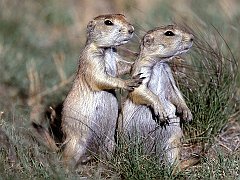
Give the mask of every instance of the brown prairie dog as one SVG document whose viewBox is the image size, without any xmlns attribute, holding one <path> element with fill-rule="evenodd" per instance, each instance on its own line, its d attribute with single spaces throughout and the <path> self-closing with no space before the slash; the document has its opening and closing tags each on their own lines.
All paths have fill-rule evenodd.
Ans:
<svg viewBox="0 0 240 180">
<path fill-rule="evenodd" d="M 128 22 L 126 20 L 124 16 L 120 14 L 108 14 L 99 16 L 90 21 L 87 27 L 87 40 L 86 45 L 80 57 L 78 71 L 71 89 L 65 100 L 62 115 L 62 129 L 65 136 L 65 146 L 63 156 L 65 163 L 74 165 L 84 163 L 90 159 L 91 154 L 96 155 L 108 156 L 114 149 L 114 137 L 118 114 L 118 103 L 115 94 L 114 89 L 119 88 L 127 90 L 133 90 L 134 87 L 138 87 L 141 82 L 140 78 L 133 78 L 129 80 L 124 80 L 116 77 L 120 69 L 117 63 L 121 59 L 115 51 L 115 47 L 127 43 L 132 37 L 134 29 L 132 25 Z"/>
<path fill-rule="evenodd" d="M 180 139 L 182 136 L 182 131 L 180 127 L 180 118 L 176 116 L 176 111 L 182 114 L 184 120 L 192 120 L 192 115 L 175 83 L 171 70 L 167 62 L 171 60 L 172 58 L 188 51 L 193 43 L 193 35 L 182 30 L 178 27 L 174 25 L 168 25 L 168 26 L 156 28 L 150 31 L 144 36 L 140 46 L 140 53 L 133 67 L 132 75 L 142 73 L 142 76 L 146 77 L 143 81 L 142 85 L 130 92 L 127 100 L 123 106 L 123 131 L 131 140 L 137 137 L 141 138 L 143 140 L 144 148 L 147 153 L 154 152 L 158 155 L 160 159 L 164 159 L 171 164 L 178 160 L 179 152 Z M 168 117 L 168 123 L 162 128 L 154 119 L 160 112 L 156 114 L 156 109 L 162 111 L 156 107 L 159 103 Z M 153 113 L 147 105 L 153 107 L 155 111 Z M 165 123 L 164 119 L 161 123 Z"/>
</svg>

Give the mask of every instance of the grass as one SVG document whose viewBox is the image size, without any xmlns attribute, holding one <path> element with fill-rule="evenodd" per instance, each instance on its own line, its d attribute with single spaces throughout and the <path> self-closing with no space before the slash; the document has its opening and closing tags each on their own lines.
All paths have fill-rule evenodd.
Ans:
<svg viewBox="0 0 240 180">
<path fill-rule="evenodd" d="M 186 23 L 194 31 L 195 37 L 194 47 L 186 58 L 186 62 L 180 70 L 184 71 L 182 75 L 176 75 L 179 86 L 184 95 L 188 105 L 194 116 L 193 123 L 183 125 L 185 137 L 183 141 L 185 154 L 199 154 L 201 158 L 201 163 L 184 171 L 173 174 L 173 169 L 158 162 L 157 158 L 144 155 L 140 146 L 137 142 L 130 146 L 125 140 L 118 143 L 116 154 L 113 159 L 106 162 L 99 159 L 99 163 L 94 163 L 82 168 L 78 172 L 66 171 L 61 161 L 61 153 L 55 153 L 50 151 L 35 138 L 30 128 L 30 118 L 34 116 L 31 111 L 39 104 L 44 108 L 50 105 L 56 105 L 64 99 L 71 84 L 71 77 L 76 70 L 79 53 L 85 41 L 84 25 L 78 26 L 78 16 L 74 12 L 75 4 L 71 1 L 70 3 L 58 2 L 54 0 L 37 2 L 33 1 L 25 1 L 20 4 L 15 1 L 0 1 L 2 9 L 0 13 L 0 69 L 1 73 L 0 82 L 0 111 L 5 113 L 0 117 L 0 127 L 6 134 L 18 160 L 12 164 L 8 162 L 8 147 L 4 147 L 4 136 L 0 136 L 0 159 L 0 179 L 78 179 L 83 176 L 92 179 L 188 179 L 237 179 L 240 175 L 239 131 L 240 75 L 238 65 L 240 56 L 239 49 L 239 26 L 240 8 L 232 8 L 231 13 L 224 10 L 224 6 L 216 0 L 209 2 L 203 1 L 187 3 L 185 9 L 173 7 L 173 1 L 154 2 L 148 10 L 139 8 L 136 3 L 126 3 L 127 8 L 137 32 L 140 37 L 146 30 L 158 25 L 167 24 L 173 21 Z M 239 3 L 235 2 L 232 7 L 240 7 Z M 86 19 L 81 22 L 89 21 L 92 15 Z M 226 13 L 218 13 L 219 8 Z M 131 48 L 137 47 L 136 43 Z M 38 97 L 39 93 L 44 95 Z"/>
<path fill-rule="evenodd" d="M 188 84 L 188 86 L 180 87 L 188 100 L 190 109 L 191 109 L 194 115 L 194 123 L 185 130 L 195 138 L 204 138 L 208 140 L 220 133 L 222 129 L 226 124 L 230 115 L 236 112 L 235 106 L 237 102 L 233 99 L 236 92 L 236 76 L 238 69 L 236 60 L 221 34 L 215 29 L 214 40 L 211 44 L 205 40 L 209 37 L 203 37 L 196 35 L 197 38 L 195 42 L 195 49 L 191 56 L 191 70 L 186 73 L 187 78 L 178 80 Z M 218 45 L 215 48 L 213 44 L 222 44 L 221 50 Z"/>
<path fill-rule="evenodd" d="M 113 161 L 113 166 L 116 171 L 116 172 L 120 172 L 122 178 L 125 179 L 155 179 L 166 178 L 171 179 L 175 177 L 172 173 L 173 169 L 173 167 L 164 166 L 164 164 L 159 162 L 159 157 L 155 156 L 146 155 L 144 152 L 143 142 L 142 144 L 143 139 L 137 137 L 134 140 L 130 141 L 125 138 L 120 133 L 119 135 L 119 139 L 116 154 L 114 156 Z"/>
</svg>

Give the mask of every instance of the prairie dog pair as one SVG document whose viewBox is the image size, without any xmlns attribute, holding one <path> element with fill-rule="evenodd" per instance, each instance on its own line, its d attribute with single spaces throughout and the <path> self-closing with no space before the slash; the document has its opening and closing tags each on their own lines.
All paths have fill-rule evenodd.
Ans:
<svg viewBox="0 0 240 180">
<path fill-rule="evenodd" d="M 118 115 L 118 103 L 116 98 L 114 89 L 119 88 L 132 91 L 136 87 L 134 91 L 129 94 L 129 98 L 124 105 L 123 110 L 123 129 L 126 134 L 133 134 L 137 128 L 141 136 L 153 138 L 149 141 L 150 147 L 154 142 L 158 142 L 161 150 L 160 154 L 169 149 L 166 153 L 170 162 L 172 162 L 177 158 L 178 152 L 178 145 L 182 132 L 179 123 L 179 118 L 175 116 L 176 110 L 183 113 L 183 117 L 188 120 L 192 118 L 191 113 L 185 103 L 180 92 L 176 86 L 169 67 L 166 62 L 175 56 L 187 51 L 192 46 L 192 36 L 175 26 L 169 26 L 162 28 L 158 28 L 148 32 L 144 37 L 141 46 L 141 52 L 133 68 L 132 75 L 133 79 L 125 80 L 116 77 L 130 70 L 129 64 L 124 67 L 118 64 L 124 62 L 115 50 L 115 47 L 126 43 L 131 39 L 134 29 L 132 25 L 128 23 L 123 15 L 119 14 L 112 14 L 99 16 L 90 21 L 87 27 L 87 42 L 79 60 L 79 64 L 78 71 L 70 91 L 64 103 L 62 114 L 62 128 L 65 138 L 63 156 L 65 163 L 71 165 L 87 162 L 91 157 L 91 153 L 105 156 L 112 153 L 114 149 L 114 137 Z M 164 129 L 158 126 L 153 117 L 165 121 L 167 116 L 170 118 L 168 126 Z M 146 77 L 141 85 L 142 79 L 137 76 L 140 72 L 142 77 Z M 154 115 L 146 105 L 151 106 L 154 111 Z"/>
<path fill-rule="evenodd" d="M 146 33 L 141 43 L 139 56 L 134 64 L 132 74 L 133 76 L 140 73 L 145 78 L 140 86 L 129 93 L 128 98 L 123 107 L 122 114 L 123 112 L 122 130 L 126 136 L 132 140 L 139 138 L 142 140 L 143 148 L 146 153 L 153 153 L 159 156 L 162 161 L 163 159 L 172 164 L 179 159 L 179 151 L 180 139 L 182 136 L 182 131 L 180 127 L 180 118 L 176 116 L 176 112 L 182 113 L 183 119 L 188 121 L 192 119 L 192 115 L 175 83 L 171 70 L 167 62 L 171 60 L 172 58 L 188 51 L 193 43 L 193 35 L 182 30 L 178 27 L 174 25 L 169 25 L 162 27 L 156 28 Z M 160 120 L 160 124 L 165 123 L 163 128 L 154 120 Z M 165 118 L 167 115 L 168 119 Z"/>
<path fill-rule="evenodd" d="M 65 163 L 73 165 L 84 163 L 88 161 L 91 157 L 91 154 L 95 154 L 105 156 L 111 155 L 114 149 L 114 137 L 117 123 L 118 113 L 118 104 L 114 89 L 120 88 L 129 91 L 139 86 L 142 81 L 136 76 L 128 80 L 124 80 L 116 77 L 121 73 L 130 69 L 129 67 L 123 70 L 118 66 L 118 62 L 122 62 L 122 60 L 115 50 L 115 47 L 126 43 L 132 38 L 134 30 L 133 26 L 128 22 L 126 20 L 124 16 L 120 14 L 112 14 L 110 15 L 102 15 L 97 17 L 90 21 L 87 27 L 87 41 L 79 60 L 79 65 L 77 74 L 71 89 L 64 102 L 62 114 L 62 128 L 65 138 L 63 156 Z"/>
</svg>

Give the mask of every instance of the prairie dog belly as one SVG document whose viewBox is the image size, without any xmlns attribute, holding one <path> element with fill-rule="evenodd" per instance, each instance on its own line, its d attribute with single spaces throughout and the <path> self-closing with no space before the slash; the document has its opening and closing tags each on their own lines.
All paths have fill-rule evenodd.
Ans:
<svg viewBox="0 0 240 180">
<path fill-rule="evenodd" d="M 150 110 L 147 106 L 134 104 L 132 101 L 128 100 L 125 103 L 123 110 L 123 132 L 126 139 L 130 140 L 130 144 L 134 143 L 134 144 L 138 142 L 140 146 L 142 146 L 145 153 L 149 154 L 153 153 L 161 158 L 167 153 L 170 148 L 168 147 L 172 137 L 172 134 L 175 134 L 180 137 L 181 135 L 181 130 L 179 124 L 179 118 L 172 118 L 169 123 L 171 125 L 166 125 L 166 127 L 162 127 L 158 124 L 155 121 Z"/>
<path fill-rule="evenodd" d="M 179 119 L 175 117 L 176 108 L 170 101 L 167 97 L 168 94 L 171 93 L 171 82 L 169 78 L 168 73 L 165 68 L 167 64 L 163 63 L 158 63 L 153 67 L 152 72 L 150 76 L 150 70 L 146 68 L 142 68 L 140 72 L 143 74 L 140 76 L 146 77 L 143 82 L 144 84 L 148 85 L 148 87 L 152 92 L 158 96 L 161 102 L 169 116 L 170 119 L 174 119 L 174 123 L 175 121 L 179 122 Z M 157 126 L 157 124 L 153 119 L 152 114 L 150 110 L 147 106 L 134 104 L 131 100 L 128 99 L 125 103 L 123 109 L 123 116 L 125 125 L 129 126 L 130 124 L 134 125 L 135 121 L 143 121 L 142 123 Z M 147 80 L 150 82 L 145 82 Z"/>
<path fill-rule="evenodd" d="M 75 137 L 83 138 L 82 141 L 86 142 L 87 146 L 95 152 L 94 148 L 104 144 L 107 139 L 113 142 L 113 135 L 115 131 L 115 128 L 118 115 L 118 103 L 116 98 L 113 94 L 106 91 L 101 91 L 99 92 L 89 92 L 87 96 L 82 95 L 78 97 L 74 97 L 75 101 L 76 102 L 72 102 L 73 97 L 69 97 L 66 99 L 66 103 L 68 98 L 71 99 L 71 104 L 67 102 L 68 106 L 63 106 L 69 110 L 65 110 L 63 116 L 64 124 L 63 128 L 67 134 L 71 134 L 75 136 L 70 136 L 70 138 Z M 66 138 L 66 143 L 68 140 Z"/>
<path fill-rule="evenodd" d="M 116 77 L 117 73 L 117 69 L 116 58 L 115 53 L 113 49 L 114 48 L 109 48 L 111 49 L 107 49 L 105 52 L 105 56 L 104 58 L 105 62 L 106 70 L 108 74 L 114 77 Z"/>
<path fill-rule="evenodd" d="M 96 127 L 96 131 L 100 131 L 100 136 L 104 136 L 103 137 L 107 134 L 108 131 L 115 131 L 116 121 L 117 123 L 118 111 L 118 104 L 117 99 L 114 94 L 104 91 L 100 91 L 102 92 L 97 92 L 95 95 L 96 100 L 96 104 L 94 105 L 95 109 L 95 115 L 96 121 L 94 121 L 99 123 L 99 127 L 97 123 L 95 124 L 97 125 L 93 124 L 93 127 Z"/>
<path fill-rule="evenodd" d="M 165 69 L 169 68 L 168 64 L 159 62 L 154 67 L 152 71 L 152 75 L 149 84 L 149 89 L 158 96 L 170 118 L 174 118 L 175 117 L 176 107 L 172 104 L 168 98 L 169 94 L 172 93 L 173 85 L 172 87 L 171 81 L 169 77 L 168 71 Z"/>
<path fill-rule="evenodd" d="M 159 98 L 168 114 L 170 119 L 168 124 L 165 128 L 161 127 L 157 124 L 153 118 L 151 110 L 147 106 L 134 104 L 129 98 L 125 103 L 123 109 L 123 129 L 125 133 L 129 137 L 130 137 L 132 141 L 135 136 L 147 141 L 145 141 L 145 147 L 147 152 L 151 151 L 151 148 L 156 147 L 161 147 L 154 150 L 161 151 L 163 149 L 167 149 L 169 139 L 171 139 L 173 133 L 174 134 L 181 136 L 181 130 L 179 124 L 180 120 L 175 114 L 176 109 L 174 105 L 168 100 L 167 95 L 170 83 L 171 83 L 167 73 L 165 69 L 165 64 L 159 63 L 154 66 L 151 76 L 149 78 L 150 80 L 148 84 L 148 88 L 156 94 Z M 145 74 L 141 75 L 144 76 Z"/>
</svg>

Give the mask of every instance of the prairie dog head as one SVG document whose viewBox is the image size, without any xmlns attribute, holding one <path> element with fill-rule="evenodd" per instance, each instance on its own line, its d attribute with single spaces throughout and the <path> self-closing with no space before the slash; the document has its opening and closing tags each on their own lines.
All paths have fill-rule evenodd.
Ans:
<svg viewBox="0 0 240 180">
<path fill-rule="evenodd" d="M 124 15 L 120 14 L 110 14 L 106 15 L 101 15 L 95 18 L 91 21 L 89 23 L 87 27 L 87 30 L 88 42 L 94 43 L 99 47 L 108 47 L 121 45 L 126 43 L 132 38 L 134 30 L 133 26 L 128 22 L 127 21 Z"/>
<path fill-rule="evenodd" d="M 178 26 L 174 25 L 167 25 L 169 26 L 159 27 L 154 29 L 147 32 L 147 33 L 143 38 L 140 48 L 141 48 L 141 53 L 144 57 L 144 55 L 150 56 L 154 58 L 168 58 L 179 55 L 188 51 L 192 45 L 193 43 L 193 35 L 185 31 L 180 29 Z"/>
</svg>

